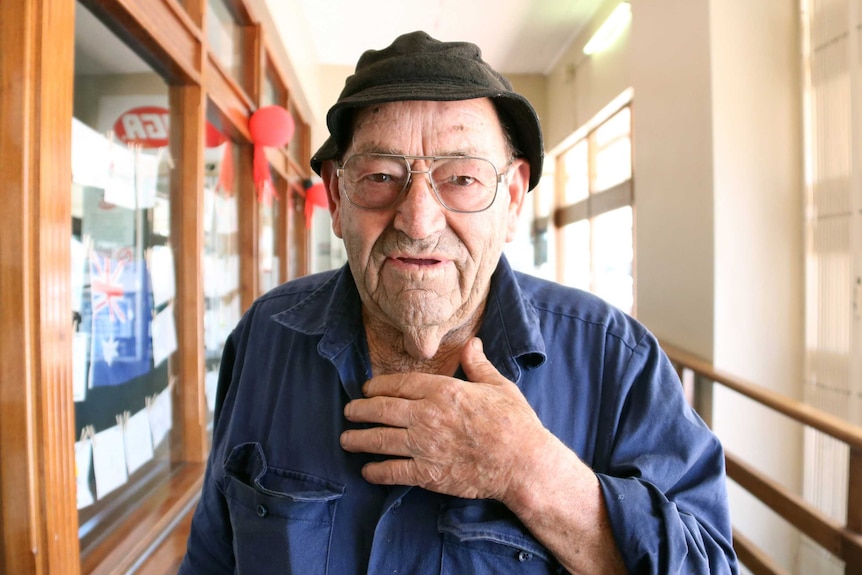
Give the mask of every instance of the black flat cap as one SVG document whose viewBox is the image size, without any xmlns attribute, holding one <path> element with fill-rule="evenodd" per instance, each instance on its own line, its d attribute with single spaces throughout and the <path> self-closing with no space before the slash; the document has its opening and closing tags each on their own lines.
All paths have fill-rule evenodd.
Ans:
<svg viewBox="0 0 862 575">
<path fill-rule="evenodd" d="M 450 101 L 488 97 L 493 101 L 503 124 L 507 128 L 519 153 L 528 160 L 530 167 L 529 190 L 533 189 L 540 180 L 544 153 L 541 129 L 537 114 L 527 99 L 513 91 L 511 83 L 482 59 L 480 47 L 468 42 L 440 42 L 424 32 L 418 31 L 400 36 L 387 48 L 380 50 L 368 50 L 359 59 L 354 74 L 348 77 L 338 100 L 328 111 L 326 122 L 331 135 L 311 159 L 311 168 L 319 174 L 323 161 L 334 159 L 339 155 L 339 142 L 344 142 L 353 111 L 366 106 L 388 102 L 413 100 Z"/>
</svg>

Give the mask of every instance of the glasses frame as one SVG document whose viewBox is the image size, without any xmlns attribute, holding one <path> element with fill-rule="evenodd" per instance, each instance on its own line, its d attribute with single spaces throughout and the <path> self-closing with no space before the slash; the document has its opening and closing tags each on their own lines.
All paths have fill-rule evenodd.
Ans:
<svg viewBox="0 0 862 575">
<path fill-rule="evenodd" d="M 360 205 L 353 201 L 346 185 L 344 187 L 344 195 L 350 203 L 358 208 L 372 211 L 389 209 L 401 200 L 411 185 L 414 174 L 425 174 L 436 199 L 446 210 L 457 213 L 474 214 L 486 211 L 494 204 L 500 184 L 511 168 L 513 160 L 509 160 L 501 172 L 491 160 L 477 156 L 459 155 L 435 156 L 421 156 L 366 152 L 360 152 L 350 156 L 336 168 L 336 176 L 341 180 L 345 176 L 344 167 L 354 156 L 368 156 L 384 158 L 394 158 L 403 160 L 408 170 L 408 176 L 402 189 L 390 204 L 378 207 L 368 207 Z M 431 175 L 433 164 L 439 160 L 455 160 L 457 159 L 470 159 L 486 161 L 491 165 L 495 172 L 495 179 L 494 194 L 486 207 L 478 210 L 461 210 L 450 207 L 443 201 Z M 427 170 L 413 170 L 412 162 L 417 160 L 427 161 Z"/>
</svg>

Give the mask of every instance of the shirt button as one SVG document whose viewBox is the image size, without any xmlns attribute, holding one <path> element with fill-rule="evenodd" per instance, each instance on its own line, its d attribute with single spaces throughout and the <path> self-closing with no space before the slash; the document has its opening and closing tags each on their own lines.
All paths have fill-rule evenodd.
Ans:
<svg viewBox="0 0 862 575">
<path fill-rule="evenodd" d="M 263 505 L 259 504 L 256 509 L 257 515 L 262 518 L 266 516 L 268 512 L 267 508 Z"/>
<path fill-rule="evenodd" d="M 524 551 L 520 551 L 518 555 L 518 559 L 520 562 L 524 562 L 528 561 L 532 559 L 532 554 L 528 552 Z"/>
</svg>

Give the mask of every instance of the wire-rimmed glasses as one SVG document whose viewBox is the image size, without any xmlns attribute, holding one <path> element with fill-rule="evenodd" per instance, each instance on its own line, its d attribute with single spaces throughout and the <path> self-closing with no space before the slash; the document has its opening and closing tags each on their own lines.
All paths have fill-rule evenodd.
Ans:
<svg viewBox="0 0 862 575">
<path fill-rule="evenodd" d="M 413 174 L 427 174 L 433 190 L 439 202 L 448 210 L 461 213 L 474 213 L 486 210 L 494 203 L 498 186 L 508 169 L 508 164 L 501 174 L 491 161 L 483 158 L 468 156 L 411 156 L 376 153 L 360 153 L 349 156 L 337 170 L 337 176 L 343 180 L 345 193 L 348 200 L 358 207 L 372 210 L 389 208 L 397 202 L 410 185 Z M 426 164 L 426 170 L 413 169 L 411 162 L 420 161 Z"/>
</svg>

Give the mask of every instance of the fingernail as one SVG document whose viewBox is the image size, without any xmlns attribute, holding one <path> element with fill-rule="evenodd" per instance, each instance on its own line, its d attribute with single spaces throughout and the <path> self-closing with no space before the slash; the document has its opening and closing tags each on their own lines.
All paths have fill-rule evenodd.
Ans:
<svg viewBox="0 0 862 575">
<path fill-rule="evenodd" d="M 477 337 L 474 337 L 471 343 L 472 343 L 473 348 L 479 351 L 483 351 L 483 344 L 481 339 Z"/>
</svg>

